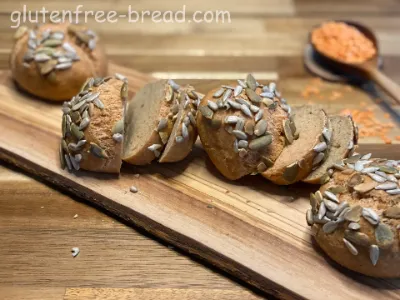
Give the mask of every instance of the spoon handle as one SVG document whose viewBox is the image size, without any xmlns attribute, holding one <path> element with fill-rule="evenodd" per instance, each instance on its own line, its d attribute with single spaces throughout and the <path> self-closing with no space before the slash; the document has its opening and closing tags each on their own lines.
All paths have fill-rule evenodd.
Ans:
<svg viewBox="0 0 400 300">
<path fill-rule="evenodd" d="M 374 81 L 377 84 L 391 96 L 399 106 L 400 104 L 400 86 L 377 68 L 375 67 L 368 66 L 364 68 L 370 79 Z"/>
</svg>

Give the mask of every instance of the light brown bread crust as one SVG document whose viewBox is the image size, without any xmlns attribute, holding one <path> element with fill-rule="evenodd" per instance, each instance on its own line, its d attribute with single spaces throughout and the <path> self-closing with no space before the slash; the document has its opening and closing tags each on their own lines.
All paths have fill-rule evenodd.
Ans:
<svg viewBox="0 0 400 300">
<path fill-rule="evenodd" d="M 52 33 L 61 31 L 64 35 L 63 43 L 67 43 L 73 47 L 79 60 L 73 61 L 71 67 L 63 70 L 54 70 L 47 74 L 41 74 L 41 69 L 45 72 L 43 67 L 45 63 L 39 63 L 33 60 L 24 62 L 24 58 L 29 50 L 28 42 L 30 39 L 29 29 L 22 34 L 23 29 L 19 29 L 15 43 L 10 56 L 10 68 L 14 79 L 21 88 L 31 94 L 52 101 L 59 101 L 68 100 L 78 93 L 83 83 L 90 77 L 104 77 L 107 73 L 107 59 L 103 48 L 98 37 L 93 37 L 90 43 L 91 47 L 95 44 L 94 50 L 90 50 L 88 45 L 84 43 L 78 43 L 79 40 L 75 34 L 68 30 L 69 26 L 76 26 L 73 28 L 79 28 L 80 34 L 86 31 L 87 27 L 65 24 L 44 24 L 34 31 L 37 38 L 31 40 L 40 42 L 44 32 L 51 30 Z M 67 52 L 61 45 L 56 47 L 48 47 L 58 52 L 61 51 L 65 57 Z M 53 56 L 46 64 L 56 63 L 57 59 Z M 41 44 L 37 49 L 44 48 Z M 50 40 L 50 37 L 46 41 Z"/>
<path fill-rule="evenodd" d="M 63 112 L 62 131 L 63 136 L 61 146 L 61 159 L 67 168 L 76 170 L 81 169 L 98 172 L 115 173 L 119 173 L 122 161 L 121 156 L 123 141 L 123 120 L 119 130 L 115 126 L 117 122 L 123 119 L 123 103 L 124 99 L 122 89 L 127 90 L 127 83 L 113 78 L 109 79 L 95 78 L 91 78 L 85 85 L 83 92 L 77 95 L 69 102 L 65 102 L 63 106 Z M 87 127 L 80 128 L 86 121 Z M 78 128 L 78 137 L 75 133 Z M 78 108 L 81 103 L 86 103 Z M 69 158 L 64 158 L 66 154 Z M 79 146 L 80 141 L 83 145 Z"/>
<path fill-rule="evenodd" d="M 187 86 L 180 89 L 180 101 L 179 112 L 167 144 L 159 160 L 160 163 L 164 163 L 177 162 L 184 159 L 190 153 L 197 138 L 197 127 L 196 122 L 197 106 L 201 100 L 192 86 Z"/>
<path fill-rule="evenodd" d="M 400 223 L 400 208 L 399 204 L 400 198 L 399 182 L 400 174 L 400 162 L 381 159 L 368 160 L 368 155 L 362 159 L 356 159 L 361 156 L 352 156 L 350 166 L 356 165 L 359 171 L 361 166 L 363 171 L 359 172 L 345 166 L 338 167 L 344 169 L 335 171 L 330 181 L 321 187 L 320 194 L 325 198 L 324 207 L 330 207 L 325 214 L 318 196 L 311 195 L 312 208 L 307 212 L 307 222 L 312 227 L 317 243 L 333 260 L 345 267 L 357 272 L 374 277 L 385 277 L 396 278 L 400 277 L 400 255 L 398 230 Z M 325 202 L 330 198 L 325 194 L 326 190 L 334 193 L 340 209 L 335 210 L 337 206 L 326 206 Z M 386 175 L 386 181 L 382 183 L 376 181 L 370 176 L 381 176 Z M 380 169 L 367 174 L 363 174 L 374 167 Z M 391 186 L 391 190 L 379 190 Z M 337 215 L 333 215 L 336 210 Z"/>
<path fill-rule="evenodd" d="M 313 167 L 318 164 L 313 163 L 316 156 L 320 153 L 314 149 L 318 144 L 325 141 L 323 135 L 323 129 L 329 127 L 328 119 L 326 113 L 321 109 L 311 106 L 303 106 L 294 109 L 293 121 L 296 126 L 299 138 L 285 147 L 273 166 L 261 174 L 266 178 L 277 184 L 286 185 L 294 183 L 303 179 L 311 172 Z"/>
<path fill-rule="evenodd" d="M 255 88 L 253 84 L 258 102 L 250 99 L 245 88 L 241 92 L 238 96 L 234 96 L 234 91 L 228 92 L 226 88 L 218 98 L 215 94 L 222 88 L 220 87 L 212 90 L 202 99 L 197 116 L 197 125 L 200 138 L 204 148 L 211 160 L 219 171 L 228 179 L 235 180 L 246 175 L 262 172 L 272 165 L 283 149 L 285 144 L 285 140 L 283 130 L 283 121 L 288 120 L 290 108 L 280 96 L 279 92 L 273 89 L 272 96 L 270 98 L 259 96 L 262 92 L 261 86 Z M 254 133 L 254 129 L 256 125 L 255 119 L 258 111 L 262 111 L 263 115 L 257 120 L 257 124 L 261 121 L 266 123 L 267 127 L 258 137 Z M 233 130 L 237 129 L 238 123 L 236 122 L 229 124 L 228 117 L 242 119 L 245 123 L 238 127 L 244 127 L 239 130 L 246 135 L 241 138 Z M 219 106 L 218 109 L 214 109 L 212 118 L 207 117 L 207 112 L 215 105 Z M 256 138 L 263 146 L 258 149 L 253 148 Z M 238 105 L 249 107 L 246 114 Z M 249 75 L 247 79 L 255 82 L 254 78 L 250 79 Z M 237 83 L 230 84 L 237 88 Z M 226 93 L 232 93 L 229 97 Z M 249 91 L 253 96 L 254 100 L 254 94 Z"/>
<path fill-rule="evenodd" d="M 356 131 L 356 127 L 351 117 L 349 116 L 333 116 L 328 118 L 332 127 L 330 141 L 328 148 L 325 154 L 326 156 L 322 164 L 302 181 L 304 182 L 314 184 L 324 184 L 329 175 L 328 171 L 332 166 L 333 164 L 346 158 L 351 154 L 357 145 Z"/>
</svg>

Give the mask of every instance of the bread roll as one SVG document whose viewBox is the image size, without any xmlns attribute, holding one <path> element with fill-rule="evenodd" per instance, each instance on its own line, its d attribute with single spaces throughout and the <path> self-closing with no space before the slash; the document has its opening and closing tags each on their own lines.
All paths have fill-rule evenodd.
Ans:
<svg viewBox="0 0 400 300">
<path fill-rule="evenodd" d="M 107 73 L 107 59 L 98 37 L 93 31 L 84 26 L 80 26 L 66 23 L 60 24 L 50 24 L 45 24 L 33 29 L 29 29 L 24 26 L 19 27 L 15 35 L 15 43 L 10 56 L 10 66 L 13 78 L 22 89 L 32 94 L 41 98 L 53 101 L 61 101 L 70 99 L 79 92 L 82 85 L 88 77 L 104 77 Z"/>
<path fill-rule="evenodd" d="M 266 178 L 277 184 L 286 185 L 294 183 L 303 179 L 312 171 L 312 168 L 320 164 L 325 156 L 326 147 L 328 142 L 324 137 L 323 132 L 329 130 L 329 122 L 326 114 L 322 109 L 312 106 L 303 106 L 295 108 L 291 121 L 284 121 L 285 134 L 289 142 L 280 155 L 273 166 L 261 174 Z M 300 136 L 297 140 L 292 138 L 294 131 Z"/>
<path fill-rule="evenodd" d="M 119 173 L 121 165 L 121 154 L 122 150 L 124 129 L 123 124 L 123 106 L 127 96 L 127 82 L 111 77 L 105 78 L 89 78 L 87 82 L 82 86 L 82 91 L 72 98 L 72 100 L 63 104 L 62 131 L 62 136 L 60 150 L 60 154 L 61 166 L 70 170 L 77 170 L 81 169 L 98 172 L 115 173 Z"/>
<path fill-rule="evenodd" d="M 400 227 L 400 186 L 399 182 L 400 174 L 400 161 L 394 161 L 383 159 L 370 159 L 371 154 L 364 155 L 355 155 L 335 165 L 335 171 L 329 181 L 316 193 L 311 195 L 310 199 L 311 207 L 307 212 L 307 222 L 312 227 L 317 243 L 333 260 L 347 268 L 366 275 L 377 277 L 400 277 L 400 255 L 398 231 Z"/>
<path fill-rule="evenodd" d="M 252 75 L 248 75 L 245 81 L 239 81 L 228 86 L 223 86 L 212 90 L 202 99 L 197 116 L 197 123 L 199 135 L 204 148 L 217 169 L 228 179 L 235 180 L 249 174 L 254 174 L 262 172 L 273 165 L 285 146 L 283 123 L 289 119 L 290 108 L 277 90 L 273 82 L 268 86 L 259 85 Z"/>
</svg>

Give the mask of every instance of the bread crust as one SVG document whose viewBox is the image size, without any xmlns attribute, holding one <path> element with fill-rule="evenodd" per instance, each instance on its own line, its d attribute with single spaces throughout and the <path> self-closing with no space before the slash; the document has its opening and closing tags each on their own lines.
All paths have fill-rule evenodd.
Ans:
<svg viewBox="0 0 400 300">
<path fill-rule="evenodd" d="M 256 103 L 249 99 L 244 88 L 238 97 L 231 96 L 226 98 L 237 103 L 237 98 L 243 99 L 252 105 L 263 111 L 263 115 L 261 119 L 267 122 L 267 131 L 271 139 L 270 144 L 258 150 L 252 150 L 247 147 L 246 148 L 235 152 L 235 141 L 238 140 L 231 130 L 237 127 L 225 123 L 225 119 L 229 116 L 241 118 L 245 121 L 243 130 L 246 134 L 249 145 L 254 139 L 259 138 L 251 132 L 256 125 L 255 118 L 256 112 L 252 112 L 252 117 L 247 116 L 242 110 L 231 107 L 227 108 L 220 108 L 213 112 L 213 116 L 210 120 L 201 113 L 201 107 L 208 107 L 208 102 L 218 103 L 218 100 L 223 101 L 224 96 L 214 97 L 214 94 L 222 87 L 218 87 L 208 92 L 201 102 L 197 116 L 197 125 L 200 138 L 204 148 L 213 163 L 220 172 L 228 179 L 235 180 L 249 174 L 260 173 L 260 164 L 263 163 L 268 167 L 276 160 L 283 149 L 285 144 L 285 139 L 283 135 L 283 121 L 288 119 L 290 108 L 287 104 L 282 102 L 278 91 L 273 97 L 273 101 L 267 100 L 274 103 L 269 107 L 263 102 Z M 257 87 L 255 91 L 258 96 L 262 93 L 261 87 Z M 231 83 L 230 86 L 236 87 L 238 83 Z"/>
<path fill-rule="evenodd" d="M 41 37 L 43 32 L 47 30 L 52 30 L 52 32 L 64 32 L 64 42 L 68 42 L 75 50 L 79 58 L 79 61 L 74 61 L 69 69 L 61 70 L 54 70 L 48 75 L 41 75 L 39 66 L 40 64 L 34 61 L 28 62 L 29 68 L 24 62 L 24 57 L 28 49 L 29 32 L 28 32 L 16 40 L 10 55 L 10 68 L 14 79 L 20 88 L 33 95 L 51 101 L 58 101 L 69 100 L 78 93 L 83 83 L 90 77 L 103 77 L 107 75 L 107 70 L 108 64 L 104 49 L 98 37 L 94 38 L 96 42 L 96 46 L 92 51 L 86 46 L 78 46 L 76 43 L 77 38 L 72 34 L 68 32 L 69 23 L 56 24 L 51 23 L 40 26 L 36 31 L 37 38 Z M 59 46 L 52 49 L 65 51 Z M 86 30 L 86 27 L 81 28 Z"/>
<path fill-rule="evenodd" d="M 314 158 L 319 154 L 313 150 L 317 144 L 324 140 L 322 132 L 324 128 L 329 128 L 329 120 L 324 110 L 310 107 L 312 106 L 303 106 L 294 111 L 301 109 L 308 109 L 319 116 L 319 123 L 318 134 L 315 135 L 313 142 L 307 145 L 308 149 L 302 157 L 290 156 L 291 162 L 289 163 L 281 164 L 280 161 L 285 153 L 285 151 L 291 151 L 289 147 L 297 149 L 297 145 L 303 147 L 306 145 L 300 145 L 302 142 L 302 134 L 311 134 L 299 131 L 300 137 L 299 139 L 294 141 L 293 144 L 284 149 L 274 165 L 269 169 L 262 173 L 263 176 L 276 184 L 282 185 L 286 185 L 294 183 L 303 179 L 312 171 Z M 307 120 L 301 120 L 296 118 L 296 112 L 294 115 L 294 122 L 299 130 L 303 122 L 307 122 Z M 285 175 L 289 172 L 294 174 L 289 176 Z M 287 178 L 290 177 L 290 180 Z"/>
<path fill-rule="evenodd" d="M 81 139 L 77 139 L 69 128 L 64 138 L 66 145 L 72 144 L 76 144 L 81 140 L 87 140 L 84 145 L 75 150 L 69 147 L 62 152 L 65 154 L 71 154 L 70 159 L 74 159 L 73 157 L 78 154 L 82 156 L 81 160 L 77 163 L 81 169 L 97 172 L 115 173 L 119 173 L 121 165 L 122 140 L 118 141 L 113 138 L 113 129 L 116 123 L 123 118 L 123 100 L 121 97 L 121 90 L 124 82 L 120 80 L 112 78 L 98 87 L 94 86 L 89 89 L 92 94 L 99 93 L 99 98 L 104 105 L 103 110 L 94 105 L 95 101 L 89 103 L 93 106 L 91 110 L 87 109 L 87 114 L 90 119 L 89 125 L 80 131 L 85 135 Z M 72 122 L 78 126 L 82 124 L 83 116 L 82 112 L 78 121 L 74 121 L 74 117 L 71 118 L 72 114 L 80 111 L 72 109 L 77 102 L 76 100 L 71 100 L 75 102 L 64 103 L 63 109 L 69 108 L 70 112 L 63 115 L 63 118 L 67 116 L 73 120 Z M 92 147 L 98 147 L 104 151 L 104 158 L 94 154 Z M 123 135 L 123 128 L 119 133 Z"/>
<path fill-rule="evenodd" d="M 321 187 L 320 192 L 324 195 L 325 191 L 335 191 L 339 185 L 344 188 L 341 192 L 336 194 L 340 204 L 346 201 L 353 210 L 358 205 L 365 209 L 371 209 L 379 219 L 378 223 L 370 221 L 360 213 L 354 214 L 360 218 L 357 223 L 353 217 L 347 217 L 360 227 L 357 231 L 349 228 L 350 221 L 346 220 L 348 213 L 344 213 L 343 219 L 336 219 L 337 227 L 332 233 L 327 232 L 328 224 L 324 230 L 323 224 L 311 223 L 315 239 L 324 252 L 339 264 L 349 269 L 369 276 L 378 277 L 396 278 L 400 277 L 400 255 L 398 229 L 400 222 L 399 206 L 400 194 L 392 195 L 385 190 L 369 189 L 380 184 L 368 175 L 346 168 L 342 171 L 335 171 L 330 181 Z M 373 166 L 383 166 L 390 165 L 392 169 L 397 169 L 397 182 L 386 180 L 386 184 L 396 184 L 399 189 L 400 167 L 400 162 L 374 159 L 369 164 L 365 164 L 365 168 Z M 375 267 L 370 255 L 371 248 L 378 248 L 379 254 L 373 259 L 377 259 Z M 352 254 L 344 243 L 344 238 L 356 249 L 357 255 Z M 319 211 L 321 204 L 319 203 L 311 211 L 314 216 Z M 388 175 L 394 175 L 393 173 L 384 172 Z"/>
</svg>

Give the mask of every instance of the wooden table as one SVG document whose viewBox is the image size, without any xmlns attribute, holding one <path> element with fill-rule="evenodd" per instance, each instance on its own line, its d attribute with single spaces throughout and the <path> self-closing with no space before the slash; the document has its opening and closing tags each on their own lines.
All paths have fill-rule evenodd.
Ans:
<svg viewBox="0 0 400 300">
<path fill-rule="evenodd" d="M 145 234 L 66 194 L 61 193 L 7 165 L 0 164 L 0 299 L 252 299 L 256 299 L 262 296 L 209 266 L 205 266 Z M 113 9 L 124 12 L 131 3 L 133 9 L 146 9 L 171 10 L 180 9 L 185 3 L 188 15 L 197 10 L 230 10 L 232 24 L 154 24 L 148 21 L 144 24 L 129 24 L 122 21 L 117 24 L 98 24 L 89 18 L 90 25 L 102 35 L 111 59 L 119 63 L 157 76 L 190 79 L 202 93 L 215 84 L 214 80 L 241 77 L 243 73 L 250 71 L 258 73 L 262 79 L 278 79 L 282 82 L 284 93 L 289 100 L 295 103 L 300 100 L 302 87 L 310 81 L 310 75 L 305 72 L 302 63 L 302 48 L 309 28 L 325 19 L 342 18 L 357 20 L 371 26 L 378 35 L 385 62 L 385 73 L 400 83 L 400 21 L 400 6 L 397 0 L 373 0 L 362 3 L 356 0 L 324 1 L 313 0 L 227 1 L 198 1 L 192 4 L 177 0 L 171 1 L 134 1 L 123 0 L 115 2 L 95 1 L 84 3 L 84 9 L 108 10 Z M 21 7 L 19 3 L 1 2 L 0 7 L 0 68 L 6 68 L 13 31 L 10 27 L 10 12 Z M 45 0 L 27 0 L 28 10 L 44 6 L 49 9 L 73 9 L 82 1 L 68 1 L 68 4 Z M 334 111 L 344 107 L 349 99 L 340 99 L 331 106 Z M 75 246 L 80 248 L 81 252 L 78 257 L 72 258 L 70 251 Z M 369 99 L 354 99 L 353 107 Z M 398 126 L 391 133 L 392 137 L 400 135 Z M 368 141 L 383 142 L 377 138 L 372 138 Z"/>
</svg>

